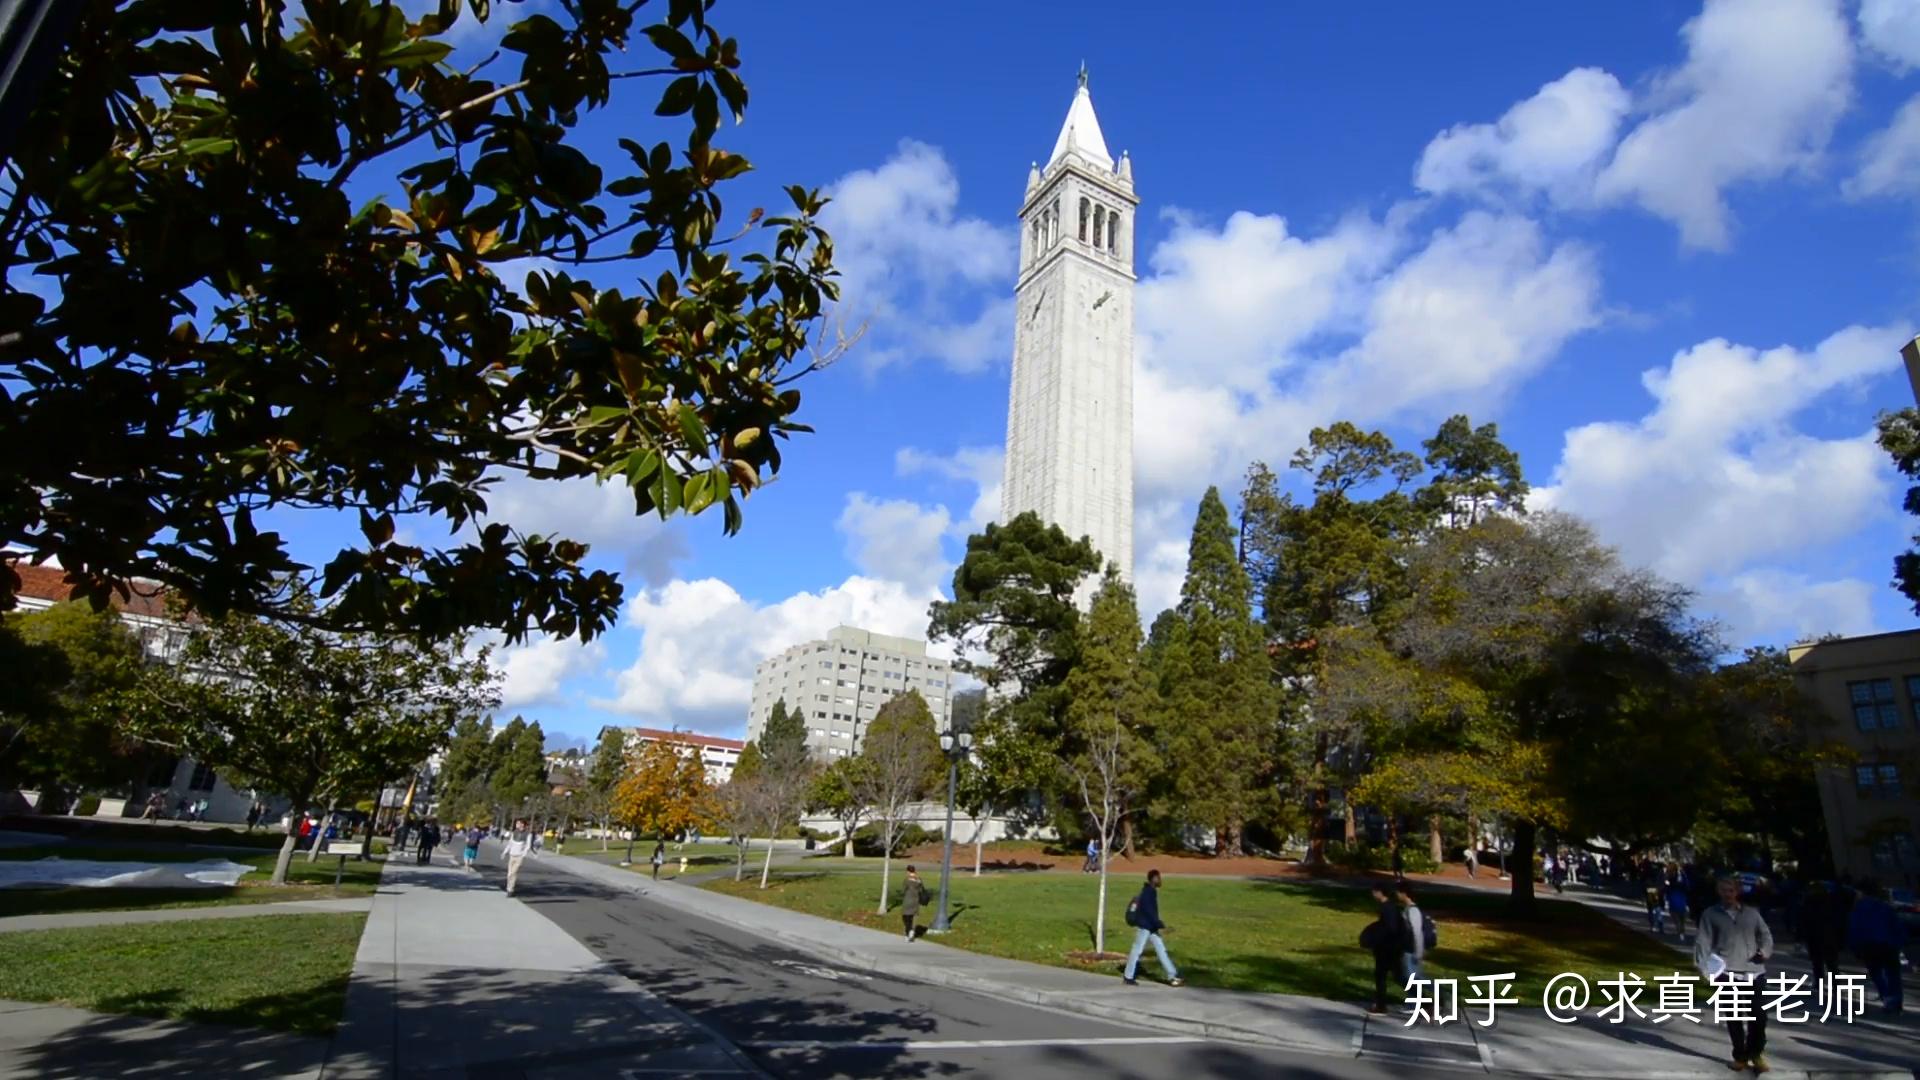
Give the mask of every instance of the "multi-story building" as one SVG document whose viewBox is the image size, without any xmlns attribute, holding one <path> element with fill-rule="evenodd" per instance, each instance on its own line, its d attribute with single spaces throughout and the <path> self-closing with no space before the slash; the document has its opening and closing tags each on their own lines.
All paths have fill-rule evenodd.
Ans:
<svg viewBox="0 0 1920 1080">
<path fill-rule="evenodd" d="M 1788 651 L 1797 685 L 1834 721 L 1828 734 L 1854 751 L 1850 763 L 1820 770 L 1817 781 L 1836 871 L 1890 885 L 1913 887 L 1920 878 L 1920 852 L 1914 840 L 1920 832 L 1920 792 L 1913 786 L 1920 756 L 1920 629 L 1797 645 Z"/>
<path fill-rule="evenodd" d="M 607 730 L 618 730 L 624 734 L 628 753 L 633 754 L 646 744 L 659 741 L 676 744 L 683 753 L 697 753 L 704 765 L 709 782 L 717 785 L 728 782 L 746 744 L 744 741 L 684 731 L 634 727 L 630 728 L 603 728 L 600 733 L 602 738 Z"/>
<path fill-rule="evenodd" d="M 789 712 L 800 711 L 806 724 L 808 746 L 823 757 L 845 757 L 855 752 L 866 727 L 886 702 L 909 690 L 917 690 L 927 702 L 938 726 L 944 727 L 950 715 L 953 675 L 950 661 L 928 656 L 925 642 L 843 626 L 831 630 L 825 639 L 801 643 L 757 665 L 747 727 L 748 739 L 758 739 L 778 701 L 784 700 Z"/>
</svg>

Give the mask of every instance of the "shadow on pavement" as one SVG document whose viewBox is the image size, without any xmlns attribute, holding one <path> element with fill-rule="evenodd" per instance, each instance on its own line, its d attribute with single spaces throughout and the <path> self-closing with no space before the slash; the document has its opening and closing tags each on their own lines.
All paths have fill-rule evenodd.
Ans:
<svg viewBox="0 0 1920 1080">
<path fill-rule="evenodd" d="M 0 1075 L 67 1080 L 104 1077 L 255 1076 L 310 1075 L 324 1058 L 327 1040 L 215 1024 L 171 1022 L 50 1007 L 10 1009 L 0 1016 L 8 1031 L 0 1050 Z"/>
</svg>

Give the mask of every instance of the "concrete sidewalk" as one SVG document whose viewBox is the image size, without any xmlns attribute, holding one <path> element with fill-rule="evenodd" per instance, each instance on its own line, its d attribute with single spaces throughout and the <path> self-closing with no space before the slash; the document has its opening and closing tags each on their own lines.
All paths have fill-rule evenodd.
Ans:
<svg viewBox="0 0 1920 1080">
<path fill-rule="evenodd" d="M 995 958 L 845 924 L 673 882 L 655 882 L 627 871 L 565 856 L 546 857 L 555 867 L 791 946 L 840 966 L 906 978 L 1137 1026 L 1143 1029 L 1294 1049 L 1316 1054 L 1402 1057 L 1413 1063 L 1556 1077 L 1634 1076 L 1640 1080 L 1727 1075 L 1728 1043 L 1723 1029 L 1710 1024 L 1632 1022 L 1616 1026 L 1588 1020 L 1566 1025 L 1553 1022 L 1538 1008 L 1504 1008 L 1492 1029 L 1468 1023 L 1407 1028 L 1402 1017 L 1368 1017 L 1358 1005 L 1287 995 L 1169 987 L 1145 982 L 1131 989 L 1114 977 Z M 1913 1076 L 1916 1059 L 1913 1025 L 1863 1019 L 1851 1025 L 1770 1025 L 1769 1055 L 1776 1076 Z M 1142 971 L 1158 978 L 1150 957 Z"/>
<path fill-rule="evenodd" d="M 374 903 L 371 897 L 350 898 L 158 909 L 138 909 L 58 913 L 0 918 L 0 933 L 90 926 L 125 925 L 298 914 L 352 913 L 369 911 Z"/>
<path fill-rule="evenodd" d="M 386 864 L 353 968 L 343 1020 L 329 1050 L 323 1076 L 330 1079 L 427 1075 L 509 1075 L 529 1078 L 637 1073 L 759 1076 L 755 1065 L 700 1024 L 641 990 L 560 929 L 476 872 L 393 860 Z"/>
</svg>

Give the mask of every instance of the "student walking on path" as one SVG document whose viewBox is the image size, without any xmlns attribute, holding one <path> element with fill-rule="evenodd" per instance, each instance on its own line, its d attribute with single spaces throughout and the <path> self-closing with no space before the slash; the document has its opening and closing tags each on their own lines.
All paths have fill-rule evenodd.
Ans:
<svg viewBox="0 0 1920 1080">
<path fill-rule="evenodd" d="M 1742 904 L 1740 879 L 1728 874 L 1717 879 L 1718 904 L 1702 911 L 1697 922 L 1694 955 L 1695 967 L 1715 984 L 1746 983 L 1749 1021 L 1727 1020 L 1732 1052 L 1729 1068 L 1739 1071 L 1751 1068 L 1757 1075 L 1771 1069 L 1765 1059 L 1766 1021 L 1758 989 L 1775 946 L 1771 930 L 1757 908 Z"/>
<path fill-rule="evenodd" d="M 1137 985 L 1136 973 L 1140 958 L 1149 943 L 1153 946 L 1157 959 L 1171 986 L 1180 987 L 1183 982 L 1168 954 L 1162 936 L 1167 929 L 1159 914 L 1158 893 L 1162 881 L 1159 870 L 1150 870 L 1140 893 L 1131 901 L 1127 910 L 1127 923 L 1136 930 L 1124 972 L 1124 983 L 1129 986 Z"/>
<path fill-rule="evenodd" d="M 1878 992 L 1885 1012 L 1890 1016 L 1899 1015 L 1903 1009 L 1901 950 L 1906 940 L 1906 932 L 1897 915 L 1886 901 L 1884 892 L 1877 884 L 1869 883 L 1862 887 L 1849 917 L 1847 938 L 1849 948 L 1864 964 L 1868 977 Z"/>
<path fill-rule="evenodd" d="M 430 818 L 416 829 L 417 861 L 420 865 L 430 865 L 432 852 L 440 841 L 440 831 L 436 821 Z"/>
<path fill-rule="evenodd" d="M 915 938 L 915 921 L 921 906 L 931 900 L 927 888 L 918 874 L 916 867 L 909 865 L 906 870 L 901 908 L 906 940 L 911 943 Z"/>
<path fill-rule="evenodd" d="M 1360 943 L 1372 953 L 1374 964 L 1374 1000 L 1368 1012 L 1378 1015 L 1388 1012 L 1386 987 L 1390 974 L 1397 972 L 1405 955 L 1411 951 L 1407 923 L 1403 909 L 1388 893 L 1384 886 L 1376 885 L 1371 892 L 1378 906 L 1376 920 L 1362 931 Z"/>
<path fill-rule="evenodd" d="M 505 852 L 507 859 L 507 871 L 506 894 L 510 896 L 514 895 L 517 887 L 517 881 L 524 861 L 532 852 L 535 846 L 535 835 L 529 829 L 527 823 L 523 818 L 515 821 L 513 831 L 508 835 L 505 846 Z"/>
<path fill-rule="evenodd" d="M 1402 984 L 1421 977 L 1421 968 L 1426 952 L 1426 917 L 1416 903 L 1408 885 L 1402 881 L 1396 887 L 1396 900 L 1401 909 L 1407 925 L 1407 947 L 1401 958 L 1401 970 Z"/>
<path fill-rule="evenodd" d="M 465 834 L 461 865 L 469 870 L 474 868 L 478 858 L 480 845 L 483 835 L 480 825 L 475 825 L 468 828 Z"/>
<path fill-rule="evenodd" d="M 650 857 L 650 861 L 653 879 L 657 881 L 665 858 L 664 838 L 657 840 Z"/>
</svg>

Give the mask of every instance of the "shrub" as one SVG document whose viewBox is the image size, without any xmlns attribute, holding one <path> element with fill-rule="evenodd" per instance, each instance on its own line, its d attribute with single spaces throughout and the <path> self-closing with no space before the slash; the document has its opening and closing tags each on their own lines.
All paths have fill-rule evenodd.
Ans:
<svg viewBox="0 0 1920 1080">
<path fill-rule="evenodd" d="M 1327 859 L 1333 866 L 1352 871 L 1388 871 L 1393 863 L 1391 849 L 1383 845 L 1347 845 L 1335 843 L 1327 846 Z M 1427 874 L 1436 872 L 1439 868 L 1425 848 L 1402 847 L 1402 860 L 1404 872 Z"/>
<path fill-rule="evenodd" d="M 940 840 L 941 834 L 910 823 L 899 832 L 894 854 Z M 856 856 L 877 857 L 883 855 L 881 832 L 877 826 L 867 825 L 858 830 L 854 837 L 854 852 Z"/>
<path fill-rule="evenodd" d="M 99 797 L 94 795 L 85 795 L 80 798 L 73 809 L 74 816 L 93 817 L 97 812 L 101 801 Z"/>
</svg>

